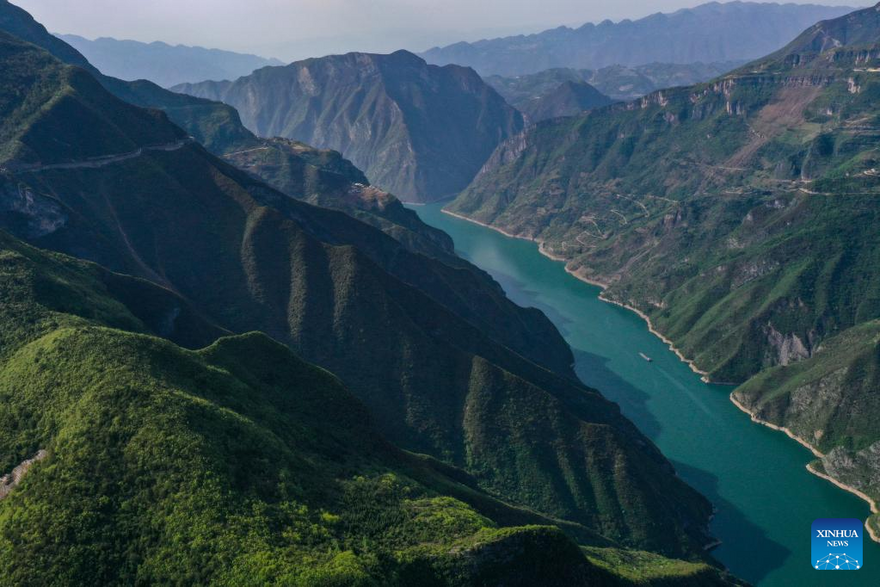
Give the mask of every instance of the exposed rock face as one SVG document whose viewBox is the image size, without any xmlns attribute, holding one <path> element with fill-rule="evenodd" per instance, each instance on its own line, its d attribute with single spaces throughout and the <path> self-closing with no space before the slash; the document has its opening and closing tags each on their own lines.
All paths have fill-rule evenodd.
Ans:
<svg viewBox="0 0 880 587">
<path fill-rule="evenodd" d="M 0 500 L 4 499 L 13 490 L 20 484 L 25 475 L 33 464 L 38 461 L 42 460 L 49 454 L 44 450 L 39 450 L 35 456 L 24 461 L 13 469 L 10 473 L 0 477 Z"/>
<path fill-rule="evenodd" d="M 467 43 L 461 42 L 441 48 L 433 48 L 422 55 L 432 64 L 456 63 L 473 67 L 483 75 L 516 75 L 532 73 L 546 69 L 563 67 L 595 69 L 618 64 L 632 66 L 656 62 L 675 63 L 709 62 L 754 59 L 778 49 L 806 28 L 821 20 L 840 16 L 854 10 L 846 7 L 805 6 L 737 2 L 721 3 L 713 2 L 690 9 L 680 10 L 671 14 L 655 14 L 635 21 L 625 20 L 615 24 L 608 19 L 597 25 L 589 23 L 575 29 L 562 27 L 530 35 L 522 35 Z"/>
<path fill-rule="evenodd" d="M 770 347 L 776 351 L 776 355 L 771 364 L 785 365 L 811 357 L 811 351 L 798 335 L 793 333 L 783 334 L 776 330 L 772 324 L 768 324 L 766 328 L 767 336 Z"/>
<path fill-rule="evenodd" d="M 23 184 L 19 184 L 0 182 L 0 216 L 13 218 L 18 230 L 28 238 L 38 238 L 51 234 L 66 223 L 68 218 L 56 201 L 38 194 Z"/>
<path fill-rule="evenodd" d="M 814 349 L 811 358 L 770 369 L 753 378 L 735 392 L 735 397 L 763 420 L 785 427 L 824 453 L 817 470 L 865 494 L 869 498 L 880 504 L 880 440 L 876 424 L 880 401 L 877 391 L 880 387 L 880 321 L 875 320 L 851 328 L 824 341 Z M 869 523 L 876 525 L 879 517 L 875 515 Z"/>
<path fill-rule="evenodd" d="M 163 110 L 169 118 L 216 155 L 222 156 L 231 163 L 253 173 L 287 195 L 326 207 L 342 209 L 382 229 L 413 250 L 434 256 L 452 253 L 453 245 L 448 236 L 422 223 L 414 212 L 407 210 L 392 196 L 386 196 L 382 207 L 351 205 L 350 184 L 368 184 L 368 180 L 361 170 L 333 150 L 320 150 L 305 144 L 278 138 L 261 140 L 243 126 L 237 112 L 227 105 L 165 90 L 148 81 L 128 82 L 101 74 L 75 49 L 52 35 L 26 12 L 4 1 L 0 0 L 0 28 L 7 30 L 44 49 L 63 62 L 81 67 L 93 74 L 109 92 L 127 102 L 147 108 Z M 45 213 L 33 217 L 34 207 L 28 204 L 27 222 L 32 223 L 30 236 L 59 226 Z M 21 187 L 0 198 L 6 200 L 6 206 L 22 206 Z M 35 202 L 41 203 L 39 194 L 34 194 Z"/>
<path fill-rule="evenodd" d="M 880 442 L 876 442 L 861 450 L 857 451 L 848 451 L 841 447 L 836 448 L 828 453 L 821 461 L 826 472 L 830 475 L 863 492 L 876 494 L 876 488 L 880 486 Z"/>
<path fill-rule="evenodd" d="M 399 446 L 473 470 L 476 482 L 528 507 L 586 524 L 621 543 L 681 555 L 701 552 L 711 505 L 677 477 L 671 464 L 621 414 L 618 407 L 575 381 L 572 354 L 557 330 L 539 310 L 516 307 L 489 276 L 459 258 L 455 262 L 419 254 L 387 234 L 346 214 L 293 199 L 221 160 L 191 141 L 174 150 L 148 149 L 164 136 L 182 133 L 162 115 L 142 124 L 152 114 L 110 96 L 86 71 L 63 65 L 46 52 L 0 33 L 0 71 L 9 113 L 32 105 L 55 133 L 39 133 L 41 127 L 12 119 L 0 145 L 0 154 L 16 154 L 12 147 L 26 140 L 34 161 L 64 161 L 65 165 L 39 170 L 29 167 L 0 177 L 0 186 L 22 184 L 59 202 L 71 220 L 50 235 L 29 239 L 34 245 L 74 255 L 164 286 L 165 298 L 173 293 L 213 324 L 233 332 L 264 331 L 347 382 L 386 438 Z M 340 189 L 330 200 L 387 221 L 397 203 L 384 192 L 348 181 L 355 172 L 331 153 L 307 152 L 287 144 L 302 175 L 289 188 L 309 193 Z M 191 333 L 172 304 L 144 300 L 131 284 L 121 293 L 146 315 L 137 326 L 159 332 Z M 259 352 L 234 352 L 257 358 L 273 389 L 285 390 Z M 98 167 L 78 163 L 134 150 L 143 156 L 119 158 Z M 62 290 L 54 295 L 64 306 L 94 313 Z M 0 214 L 0 240 L 16 228 L 12 216 Z M 70 135 L 82 140 L 59 146 L 53 138 Z M 70 96 L 65 104 L 46 99 L 59 95 Z M 48 322 L 27 314 L 26 324 Z M 80 119 L 64 115 L 70 111 L 87 113 Z M 3 470 L 13 466 L 6 450 Z M 408 220 L 395 218 L 401 228 Z"/>
<path fill-rule="evenodd" d="M 648 314 L 655 326 L 715 381 L 743 384 L 733 396 L 762 420 L 786 428 L 827 455 L 838 449 L 829 468 L 833 477 L 844 470 L 876 499 L 880 494 L 872 448 L 880 439 L 880 281 L 876 280 L 880 257 L 880 184 L 877 180 L 877 93 L 880 89 L 880 9 L 873 7 L 812 27 L 784 49 L 705 84 L 659 91 L 629 103 L 611 105 L 574 118 L 544 121 L 500 148 L 473 183 L 449 206 L 449 210 L 518 235 L 536 238 L 580 273 L 608 282 L 607 298 L 626 301 Z"/>
<path fill-rule="evenodd" d="M 874 47 L 843 47 L 821 54 L 801 53 L 799 40 L 786 49 L 708 83 L 659 91 L 634 101 L 609 105 L 574 118 L 543 121 L 499 147 L 472 183 L 448 209 L 517 235 L 541 239 L 547 249 L 613 286 L 607 294 L 616 299 L 632 299 L 718 381 L 741 383 L 764 367 L 789 364 L 810 357 L 815 345 L 828 335 L 880 315 L 875 299 L 876 284 L 865 277 L 875 265 L 870 228 L 877 214 L 873 143 L 869 140 L 876 104 L 865 96 L 876 88 L 876 76 L 869 73 Z M 878 14 L 874 8 L 858 12 L 857 39 L 877 39 L 864 30 Z M 829 30 L 845 29 L 850 16 L 822 25 Z M 657 313 L 646 300 L 664 301 L 668 310 Z M 858 283 L 859 299 L 851 298 L 848 281 Z M 849 78 L 855 78 L 863 91 L 851 94 Z M 864 197 L 828 200 L 837 193 Z"/>
<path fill-rule="evenodd" d="M 471 69 L 456 66 L 432 67 L 411 53 L 400 51 L 389 55 L 354 53 L 296 62 L 288 66 L 264 68 L 234 82 L 210 82 L 180 85 L 173 89 L 182 93 L 224 102 L 238 109 L 245 125 L 254 132 L 265 137 L 279 136 L 302 141 L 317 147 L 337 150 L 365 172 L 371 183 L 408 201 L 430 201 L 456 194 L 468 184 L 499 143 L 523 129 L 522 115 L 510 106 Z"/>
</svg>

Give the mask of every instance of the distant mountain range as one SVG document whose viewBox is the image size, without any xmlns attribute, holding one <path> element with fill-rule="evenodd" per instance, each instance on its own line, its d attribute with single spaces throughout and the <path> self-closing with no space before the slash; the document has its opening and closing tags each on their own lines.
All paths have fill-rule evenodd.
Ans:
<svg viewBox="0 0 880 587">
<path fill-rule="evenodd" d="M 429 63 L 441 65 L 452 63 L 473 67 L 482 75 L 512 76 L 533 73 L 553 68 L 596 69 L 614 65 L 635 66 L 656 62 L 681 64 L 746 60 L 757 58 L 777 50 L 815 22 L 852 12 L 853 7 L 735 2 L 723 3 L 713 2 L 690 9 L 683 9 L 670 14 L 659 13 L 634 21 L 626 20 L 616 23 L 606 20 L 599 24 L 588 23 L 578 28 L 561 27 L 535 34 L 514 36 L 468 43 L 462 42 L 425 51 L 422 55 Z"/>
<path fill-rule="evenodd" d="M 512 105 L 526 114 L 533 121 L 551 117 L 540 115 L 536 116 L 533 110 L 540 107 L 545 100 L 553 100 L 552 95 L 560 92 L 564 94 L 566 84 L 582 85 L 587 84 L 608 98 L 621 101 L 628 101 L 645 95 L 662 88 L 688 85 L 710 80 L 743 64 L 738 62 L 724 62 L 709 64 L 698 63 L 690 64 L 668 64 L 654 63 L 631 68 L 623 66 L 611 66 L 596 70 L 578 70 L 567 68 L 550 69 L 536 73 L 509 77 L 487 76 L 484 80 L 494 88 Z M 602 104 L 594 97 L 580 101 L 581 111 Z M 569 116 L 573 108 L 555 110 L 559 112 L 565 110 Z"/>
<path fill-rule="evenodd" d="M 146 43 L 130 40 L 120 40 L 106 37 L 90 40 L 77 35 L 63 34 L 57 36 L 79 51 L 104 74 L 129 81 L 146 79 L 166 88 L 181 83 L 215 79 L 236 79 L 262 67 L 283 64 L 279 60 L 215 49 L 178 45 L 171 45 L 161 42 Z"/>
<path fill-rule="evenodd" d="M 430 65 L 412 53 L 401 51 L 388 55 L 356 53 L 304 60 L 282 67 L 266 67 L 236 81 L 207 82 L 174 86 L 173 91 L 225 103 L 237 109 L 245 126 L 260 136 L 289 138 L 322 148 L 338 150 L 366 173 L 371 182 L 405 200 L 420 202 L 436 200 L 455 195 L 468 184 L 498 144 L 523 129 L 523 117 L 477 75 L 472 69 L 455 65 L 441 67 Z"/>
</svg>

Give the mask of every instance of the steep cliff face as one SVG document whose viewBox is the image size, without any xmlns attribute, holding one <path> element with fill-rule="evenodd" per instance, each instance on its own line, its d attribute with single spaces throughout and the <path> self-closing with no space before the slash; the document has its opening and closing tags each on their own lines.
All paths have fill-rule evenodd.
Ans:
<svg viewBox="0 0 880 587">
<path fill-rule="evenodd" d="M 880 430 L 876 424 L 880 408 L 880 320 L 871 320 L 847 329 L 816 346 L 810 357 L 769 369 L 752 378 L 733 392 L 733 398 L 758 418 L 784 427 L 814 447 L 822 455 L 810 468 L 837 480 L 860 492 L 873 502 L 872 513 L 880 513 Z M 880 537 L 880 517 L 875 516 L 868 521 L 875 537 Z"/>
<path fill-rule="evenodd" d="M 634 102 L 609 106 L 574 120 L 542 122 L 499 148 L 472 184 L 449 209 L 545 242 L 548 250 L 572 260 L 572 268 L 611 285 L 606 295 L 625 301 L 634 300 L 678 338 L 684 348 L 720 380 L 741 381 L 764 367 L 807 358 L 824 335 L 874 315 L 873 295 L 851 301 L 845 283 L 873 287 L 861 272 L 874 264 L 874 191 L 873 95 L 877 90 L 873 48 L 841 47 L 819 55 L 793 51 L 767 61 L 758 61 L 712 83 L 656 92 Z M 740 312 L 724 310 L 713 297 L 720 289 L 743 300 Z M 820 303 L 808 282 L 827 275 L 827 286 L 835 303 Z M 823 268 L 834 250 L 840 269 L 830 274 Z M 729 336 L 724 344 L 712 332 L 723 323 Z M 775 284 L 773 303 L 765 303 L 771 284 Z M 798 257 L 796 250 L 816 252 Z M 780 274 L 792 275 L 780 283 Z"/>
<path fill-rule="evenodd" d="M 585 278 L 607 284 L 606 297 L 638 308 L 713 380 L 740 384 L 758 376 L 738 392 L 739 401 L 766 421 L 789 427 L 831 456 L 846 450 L 855 466 L 837 457 L 827 468 L 860 480 L 873 496 L 880 493 L 867 469 L 880 434 L 874 423 L 880 410 L 871 400 L 877 389 L 871 366 L 877 343 L 868 340 L 852 353 L 831 353 L 835 340 L 862 340 L 855 330 L 880 318 L 880 238 L 876 229 L 880 218 L 877 100 L 880 95 L 878 7 L 814 26 L 786 48 L 707 84 L 655 92 L 638 100 L 599 109 L 577 119 L 542 122 L 499 148 L 472 184 L 450 207 L 452 211 L 543 242 L 545 251 L 566 259 L 570 270 Z M 773 380 L 759 378 L 770 368 Z"/>
<path fill-rule="evenodd" d="M 372 183 L 408 201 L 430 201 L 454 195 L 466 186 L 499 143 L 522 129 L 522 117 L 470 69 L 455 66 L 433 67 L 411 53 L 400 51 L 390 55 L 352 54 L 305 60 L 285 67 L 265 68 L 233 82 L 186 84 L 174 88 L 178 92 L 224 102 L 238 109 L 246 126 L 262 137 L 280 136 L 339 151 L 365 172 Z"/>
</svg>

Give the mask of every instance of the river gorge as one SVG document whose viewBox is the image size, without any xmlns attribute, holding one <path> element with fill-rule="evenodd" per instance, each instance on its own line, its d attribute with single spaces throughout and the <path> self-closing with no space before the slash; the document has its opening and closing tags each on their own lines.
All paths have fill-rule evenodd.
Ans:
<svg viewBox="0 0 880 587">
<path fill-rule="evenodd" d="M 810 567 L 810 527 L 815 518 L 856 518 L 863 520 L 869 515 L 868 503 L 809 473 L 805 466 L 814 458 L 810 451 L 782 433 L 757 424 L 728 400 L 732 387 L 707 384 L 659 338 L 651 333 L 645 321 L 630 310 L 599 300 L 600 289 L 566 273 L 564 265 L 541 254 L 536 243 L 512 238 L 491 229 L 442 213 L 442 204 L 412 207 L 425 222 L 448 233 L 453 239 L 458 253 L 491 274 L 517 304 L 538 307 L 551 318 L 573 349 L 578 377 L 620 405 L 623 412 L 660 447 L 686 481 L 709 498 L 718 510 L 710 529 L 720 542 L 712 554 L 738 576 L 757 585 L 880 585 L 880 545 L 865 537 L 864 569 L 843 575 L 816 571 Z"/>
</svg>

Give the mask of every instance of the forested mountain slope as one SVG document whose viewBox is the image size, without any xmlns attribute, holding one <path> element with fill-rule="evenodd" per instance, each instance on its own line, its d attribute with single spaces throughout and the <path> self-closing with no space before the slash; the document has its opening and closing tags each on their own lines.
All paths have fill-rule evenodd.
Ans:
<svg viewBox="0 0 880 587">
<path fill-rule="evenodd" d="M 880 30 L 877 6 L 813 26 L 788 47 L 709 83 L 656 92 L 634 102 L 601 108 L 577 119 L 545 122 L 502 145 L 472 184 L 448 210 L 542 242 L 545 252 L 565 259 L 573 273 L 608 286 L 605 297 L 638 308 L 714 381 L 741 383 L 773 367 L 773 386 L 752 382 L 735 393 L 742 405 L 775 424 L 788 426 L 825 453 L 827 471 L 848 469 L 847 481 L 875 496 L 880 494 L 876 453 L 880 436 L 873 372 L 876 339 L 849 331 L 880 318 L 880 178 L 878 171 Z M 850 353 L 830 355 L 845 340 L 860 345 Z M 846 468 L 847 458 L 872 464 Z"/>
<path fill-rule="evenodd" d="M 214 154 L 224 158 L 236 165 L 246 167 L 291 197 L 314 202 L 319 193 L 321 205 L 344 210 L 384 230 L 419 252 L 441 255 L 451 252 L 451 244 L 434 230 L 420 222 L 414 213 L 407 213 L 396 199 L 387 193 L 350 186 L 351 182 L 367 184 L 366 177 L 348 162 L 330 152 L 299 146 L 291 149 L 289 141 L 260 139 L 244 127 L 237 112 L 228 105 L 171 92 L 147 80 L 129 82 L 104 75 L 95 68 L 74 48 L 52 35 L 27 12 L 5 0 L 0 0 L 0 29 L 45 49 L 64 63 L 82 67 L 92 73 L 105 88 L 118 98 L 135 105 L 162 110 L 174 122 Z M 382 207 L 375 204 L 377 199 L 383 202 Z"/>
<path fill-rule="evenodd" d="M 95 265 L 30 247 L 0 230 L 0 472 L 17 471 L 12 483 L 0 475 L 0 570 L 12 584 L 69 584 L 204 583 L 230 585 L 466 585 L 485 583 L 566 585 L 729 584 L 729 579 L 705 564 L 667 560 L 655 555 L 620 550 L 584 528 L 551 520 L 496 500 L 480 491 L 465 473 L 392 447 L 377 434 L 364 407 L 330 374 L 297 358 L 289 349 L 259 333 L 221 338 L 199 351 L 187 350 L 153 334 L 164 335 L 199 348 L 224 333 L 191 312 L 182 298 L 149 282 L 109 272 Z M 626 569 L 614 569 L 607 560 L 629 559 Z"/>
</svg>

